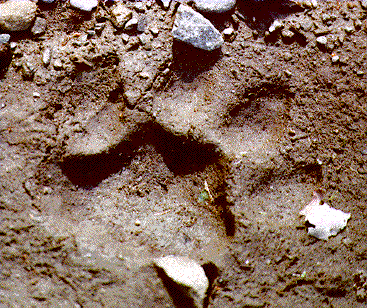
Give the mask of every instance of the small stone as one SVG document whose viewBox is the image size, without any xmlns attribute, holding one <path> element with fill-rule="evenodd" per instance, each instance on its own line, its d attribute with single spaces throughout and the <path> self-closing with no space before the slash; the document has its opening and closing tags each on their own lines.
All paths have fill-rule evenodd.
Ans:
<svg viewBox="0 0 367 308">
<path fill-rule="evenodd" d="M 364 71 L 360 70 L 359 70 L 356 72 L 357 76 L 363 76 L 364 75 Z"/>
<path fill-rule="evenodd" d="M 11 42 L 10 44 L 10 48 L 13 50 L 18 46 L 16 42 Z"/>
<path fill-rule="evenodd" d="M 283 56 L 285 61 L 290 61 L 292 58 L 292 54 L 288 52 L 285 52 Z"/>
<path fill-rule="evenodd" d="M 96 33 L 96 31 L 94 30 L 87 30 L 86 32 L 89 37 L 93 37 Z"/>
<path fill-rule="evenodd" d="M 281 29 L 282 27 L 283 29 L 283 24 L 278 20 L 274 20 L 274 21 L 271 25 L 268 30 L 270 34 L 276 31 Z"/>
<path fill-rule="evenodd" d="M 167 10 L 169 8 L 171 1 L 172 0 L 160 0 L 160 1 L 164 8 L 165 9 Z"/>
<path fill-rule="evenodd" d="M 333 64 L 334 63 L 335 63 L 339 62 L 339 56 L 335 54 L 332 54 L 331 60 Z"/>
<path fill-rule="evenodd" d="M 40 97 L 40 93 L 37 92 L 33 92 L 33 97 L 38 98 Z"/>
<path fill-rule="evenodd" d="M 94 27 L 95 32 L 99 34 L 102 32 L 105 27 L 105 23 L 96 23 Z"/>
<path fill-rule="evenodd" d="M 144 79 L 148 79 L 150 76 L 151 75 L 147 72 L 141 72 L 139 75 L 140 77 Z"/>
<path fill-rule="evenodd" d="M 9 31 L 22 31 L 28 29 L 31 25 L 35 18 L 37 9 L 37 5 L 33 2 L 28 0 L 24 0 L 22 1 L 9 1 L 0 4 L 0 28 Z"/>
<path fill-rule="evenodd" d="M 9 42 L 11 37 L 9 34 L 0 34 L 0 44 L 5 44 Z"/>
<path fill-rule="evenodd" d="M 130 19 L 125 25 L 124 29 L 129 31 L 137 28 L 138 23 L 138 19 L 134 17 Z"/>
<path fill-rule="evenodd" d="M 138 218 L 135 222 L 136 227 L 137 226 L 140 226 L 141 224 L 141 222 Z"/>
<path fill-rule="evenodd" d="M 45 66 L 48 66 L 50 64 L 51 56 L 51 49 L 47 47 L 47 48 L 44 49 L 42 56 L 42 61 Z"/>
<path fill-rule="evenodd" d="M 194 307 L 198 308 L 202 308 L 203 304 L 209 284 L 209 282 L 203 269 L 200 265 L 193 260 L 186 257 L 171 256 L 167 256 L 154 260 L 155 265 L 163 270 L 168 277 L 180 287 L 182 291 L 187 295 L 192 298 L 194 303 Z"/>
<path fill-rule="evenodd" d="M 34 64 L 30 59 L 26 59 L 23 63 L 21 67 L 22 67 L 22 72 L 23 78 L 27 80 L 31 80 L 33 78 L 36 68 Z"/>
<path fill-rule="evenodd" d="M 227 29 L 223 30 L 223 35 L 225 36 L 229 36 L 233 35 L 234 31 L 234 29 L 230 27 L 231 28 L 225 28 Z"/>
<path fill-rule="evenodd" d="M 351 23 L 347 24 L 344 28 L 344 31 L 348 34 L 350 34 L 354 32 L 355 30 L 354 25 Z"/>
<path fill-rule="evenodd" d="M 323 46 L 325 46 L 327 43 L 327 37 L 325 36 L 321 36 L 316 39 L 317 43 Z"/>
<path fill-rule="evenodd" d="M 54 61 L 53 65 L 56 71 L 57 70 L 61 70 L 63 67 L 62 61 L 58 58 Z"/>
<path fill-rule="evenodd" d="M 194 0 L 197 10 L 206 13 L 222 13 L 226 12 L 230 10 L 235 6 L 236 2 L 236 0 L 215 0 L 217 1 L 209 0 Z"/>
<path fill-rule="evenodd" d="M 31 30 L 31 31 L 34 36 L 40 36 L 44 34 L 46 30 L 47 25 L 47 21 L 45 19 L 37 17 Z"/>
<path fill-rule="evenodd" d="M 367 9 L 367 0 L 361 0 L 360 3 L 363 9 Z"/>
<path fill-rule="evenodd" d="M 124 43 L 127 44 L 129 41 L 130 36 L 127 34 L 125 33 L 121 35 L 121 38 Z"/>
<path fill-rule="evenodd" d="M 143 2 L 136 2 L 134 6 L 134 9 L 138 12 L 144 12 L 145 10 L 145 3 Z"/>
<path fill-rule="evenodd" d="M 139 89 L 135 89 L 137 90 L 131 90 L 125 91 L 124 96 L 127 102 L 130 106 L 134 106 L 139 100 L 141 97 L 141 93 Z"/>
<path fill-rule="evenodd" d="M 159 29 L 158 28 L 154 26 L 154 28 L 153 26 L 150 30 L 153 35 L 156 36 L 159 34 Z"/>
<path fill-rule="evenodd" d="M 87 11 L 88 12 L 92 11 L 98 4 L 98 0 L 70 0 L 70 5 L 83 11 Z"/>
<path fill-rule="evenodd" d="M 55 2 L 55 0 L 41 0 L 46 3 L 51 3 Z"/>
<path fill-rule="evenodd" d="M 223 43 L 224 41 L 219 31 L 214 27 L 210 21 L 186 5 L 181 4 L 178 9 L 176 15 L 172 31 L 172 34 L 174 38 L 198 48 L 209 51 L 212 51 L 219 48 Z"/>
<path fill-rule="evenodd" d="M 360 29 L 362 26 L 363 25 L 361 20 L 360 19 L 356 19 L 354 23 L 356 29 Z"/>
<path fill-rule="evenodd" d="M 312 21 L 310 20 L 305 20 L 300 23 L 301 28 L 305 31 L 310 31 L 313 25 Z"/>
<path fill-rule="evenodd" d="M 116 3 L 111 12 L 111 16 L 112 22 L 116 28 L 123 28 L 128 21 L 132 18 L 132 11 L 127 8 L 122 2 L 117 2 L 119 3 Z"/>
<path fill-rule="evenodd" d="M 281 34 L 283 38 L 284 41 L 287 42 L 291 41 L 294 37 L 294 32 L 290 31 L 292 30 L 287 29 L 283 29 L 281 32 Z"/>
</svg>

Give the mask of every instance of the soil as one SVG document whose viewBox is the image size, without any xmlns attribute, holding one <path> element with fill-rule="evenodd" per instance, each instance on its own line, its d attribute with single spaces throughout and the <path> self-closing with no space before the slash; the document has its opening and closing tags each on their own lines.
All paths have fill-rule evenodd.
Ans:
<svg viewBox="0 0 367 308">
<path fill-rule="evenodd" d="M 144 31 L 117 31 L 107 17 L 106 9 L 101 5 L 91 13 L 83 13 L 72 8 L 64 0 L 51 4 L 39 3 L 38 16 L 47 20 L 46 33 L 36 37 L 29 31 L 12 34 L 12 60 L 2 70 L 0 82 L 0 175 L 0 307 L 180 307 L 152 264 L 152 258 L 173 254 L 189 256 L 203 265 L 211 283 L 206 302 L 206 307 L 367 307 L 367 51 L 367 12 L 358 1 L 324 1 L 312 9 L 278 1 L 239 1 L 235 9 L 227 14 L 207 16 L 220 31 L 232 25 L 236 36 L 227 39 L 220 51 L 210 53 L 197 50 L 172 40 L 171 31 L 177 3 L 172 3 L 167 11 L 154 1 L 143 11 L 134 9 L 134 2 L 126 3 L 140 19 L 139 25 Z M 352 215 L 346 228 L 328 241 L 317 240 L 307 234 L 307 227 L 299 214 L 316 189 L 324 191 L 324 202 Z M 275 18 L 279 18 L 295 37 L 265 32 Z M 100 33 L 85 38 L 85 32 L 101 22 L 106 25 Z M 41 63 L 45 48 L 52 50 L 51 65 Z M 320 34 L 328 36 L 329 44 L 324 47 L 315 41 Z"/>
</svg>

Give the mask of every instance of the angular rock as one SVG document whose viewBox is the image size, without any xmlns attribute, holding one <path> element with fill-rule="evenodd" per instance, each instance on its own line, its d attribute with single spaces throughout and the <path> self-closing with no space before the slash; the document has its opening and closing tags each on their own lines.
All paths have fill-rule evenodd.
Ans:
<svg viewBox="0 0 367 308">
<path fill-rule="evenodd" d="M 236 0 L 215 0 L 217 1 L 209 0 L 195 0 L 195 5 L 198 11 L 204 12 L 207 13 L 222 13 L 226 12 L 230 10 L 235 6 L 236 2 Z"/>
<path fill-rule="evenodd" d="M 40 36 L 44 34 L 46 30 L 47 25 L 47 21 L 45 19 L 37 17 L 31 30 L 31 31 L 34 36 Z"/>
<path fill-rule="evenodd" d="M 202 267 L 197 263 L 193 260 L 186 257 L 170 256 L 159 258 L 154 261 L 155 265 L 163 270 L 168 277 L 179 286 L 186 295 L 193 299 L 194 305 L 195 307 L 199 308 L 203 307 L 203 302 L 205 298 L 207 290 L 209 286 L 209 281 Z"/>
<path fill-rule="evenodd" d="M 172 31 L 172 34 L 174 38 L 198 48 L 209 51 L 212 51 L 219 48 L 224 42 L 223 38 L 219 31 L 215 28 L 209 20 L 205 18 L 199 13 L 195 11 L 189 7 L 185 5 L 181 4 L 178 9 L 176 15 Z"/>
<path fill-rule="evenodd" d="M 112 8 L 111 13 L 111 20 L 115 27 L 120 28 L 124 27 L 127 22 L 132 18 L 132 11 L 127 8 L 122 2 L 119 2 Z"/>
<path fill-rule="evenodd" d="M 35 18 L 36 14 L 37 6 L 34 2 L 28 0 L 20 1 L 12 0 L 4 3 L 0 4 L 0 28 L 9 31 L 22 31 L 28 29 L 31 25 Z"/>
<path fill-rule="evenodd" d="M 98 5 L 98 0 L 70 0 L 70 5 L 81 10 L 90 12 L 92 10 Z"/>
</svg>

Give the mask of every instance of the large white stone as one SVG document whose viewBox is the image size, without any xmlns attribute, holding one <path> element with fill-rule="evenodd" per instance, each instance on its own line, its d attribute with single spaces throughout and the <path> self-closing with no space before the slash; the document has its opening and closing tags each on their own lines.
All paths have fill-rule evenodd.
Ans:
<svg viewBox="0 0 367 308">
<path fill-rule="evenodd" d="M 93 9 L 98 6 L 98 0 L 70 0 L 70 5 L 81 10 L 90 12 Z"/>
<path fill-rule="evenodd" d="M 236 2 L 236 0 L 195 0 L 195 4 L 197 9 L 202 12 L 209 13 L 222 13 L 226 12 L 230 10 L 235 6 Z"/>
<path fill-rule="evenodd" d="M 203 307 L 203 302 L 205 298 L 207 290 L 209 286 L 209 282 L 202 267 L 197 263 L 193 260 L 187 257 L 171 256 L 167 256 L 165 257 L 159 258 L 154 261 L 157 267 L 161 268 L 169 278 L 173 280 L 176 284 L 180 286 L 185 293 L 194 300 L 195 307 L 199 308 Z"/>
<path fill-rule="evenodd" d="M 220 32 L 214 27 L 210 21 L 202 16 L 202 15 L 186 5 L 181 4 L 178 9 L 176 15 L 172 31 L 172 36 L 176 39 L 192 45 L 197 48 L 205 50 L 210 51 L 214 50 L 218 48 L 222 45 L 224 41 L 222 36 Z"/>
</svg>

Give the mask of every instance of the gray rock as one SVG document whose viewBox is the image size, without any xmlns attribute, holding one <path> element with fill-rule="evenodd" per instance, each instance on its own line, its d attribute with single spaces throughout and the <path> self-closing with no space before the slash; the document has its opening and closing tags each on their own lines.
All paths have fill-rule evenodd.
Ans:
<svg viewBox="0 0 367 308">
<path fill-rule="evenodd" d="M 47 25 L 47 21 L 45 19 L 37 17 L 31 30 L 31 31 L 34 36 L 40 36 L 44 34 L 46 30 Z"/>
<path fill-rule="evenodd" d="M 181 4 L 178 9 L 176 15 L 172 31 L 172 34 L 174 38 L 198 48 L 205 50 L 210 51 L 214 50 L 218 48 L 222 45 L 224 41 L 222 36 L 219 31 L 215 28 L 209 20 L 205 18 L 199 13 L 195 11 L 191 8 L 185 5 Z"/>
<path fill-rule="evenodd" d="M 11 37 L 9 34 L 0 34 L 0 44 L 4 44 L 9 42 Z"/>
<path fill-rule="evenodd" d="M 362 0 L 360 1 L 362 8 L 367 9 L 367 0 Z"/>
<path fill-rule="evenodd" d="M 159 258 L 154 261 L 155 265 L 163 270 L 167 276 L 179 286 L 185 294 L 192 298 L 194 302 L 194 307 L 198 308 L 202 308 L 203 304 L 209 284 L 209 282 L 203 269 L 200 265 L 193 260 L 186 257 L 170 256 Z"/>
<path fill-rule="evenodd" d="M 57 0 L 42 0 L 43 2 L 48 3 L 52 3 L 56 1 Z"/>
<path fill-rule="evenodd" d="M 215 0 L 217 1 L 209 0 L 195 0 L 195 5 L 198 11 L 204 12 L 207 13 L 222 13 L 226 12 L 230 10 L 235 6 L 236 2 L 236 0 Z"/>
<path fill-rule="evenodd" d="M 138 19 L 134 17 L 130 19 L 125 25 L 124 29 L 129 31 L 132 30 L 136 29 L 138 24 Z"/>
</svg>

